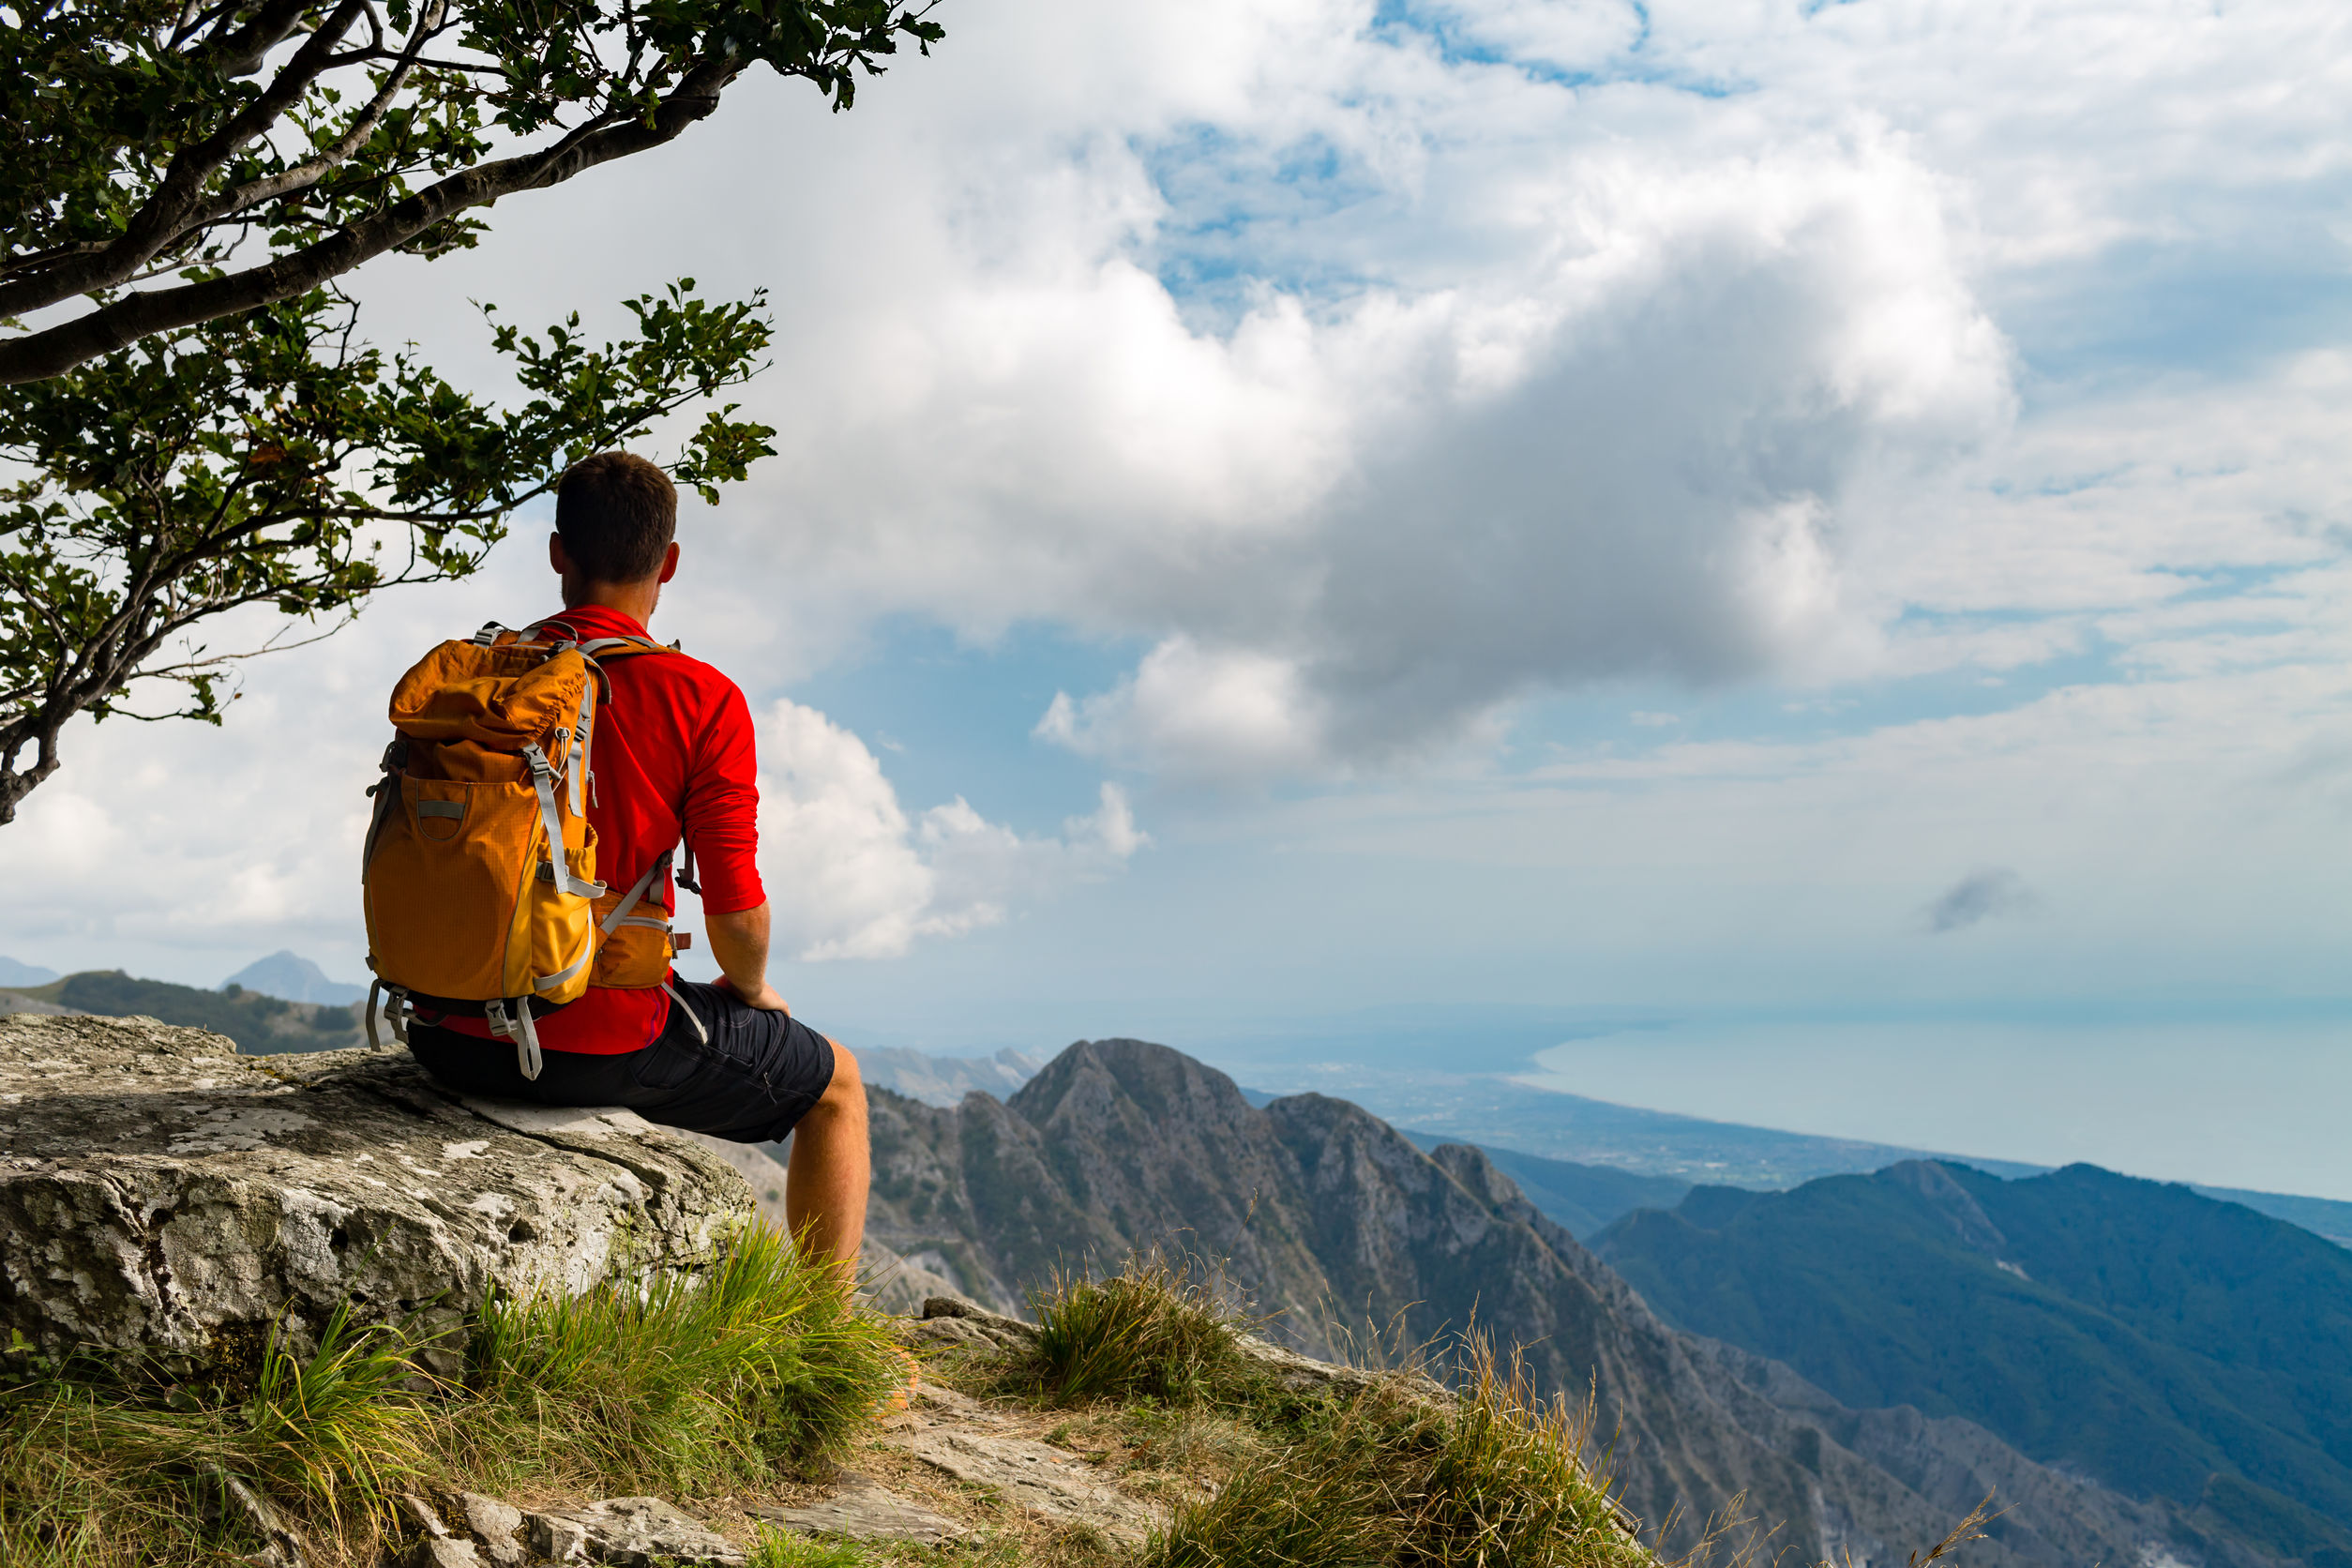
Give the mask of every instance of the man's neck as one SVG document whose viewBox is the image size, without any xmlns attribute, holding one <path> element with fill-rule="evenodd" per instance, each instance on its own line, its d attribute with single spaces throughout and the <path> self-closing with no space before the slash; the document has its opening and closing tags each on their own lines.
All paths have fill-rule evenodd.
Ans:
<svg viewBox="0 0 2352 1568">
<path fill-rule="evenodd" d="M 563 602 L 566 611 L 593 606 L 609 608 L 628 616 L 641 626 L 648 626 L 658 602 L 661 585 L 657 579 L 637 582 L 616 583 L 575 580 L 567 577 L 563 583 Z"/>
</svg>

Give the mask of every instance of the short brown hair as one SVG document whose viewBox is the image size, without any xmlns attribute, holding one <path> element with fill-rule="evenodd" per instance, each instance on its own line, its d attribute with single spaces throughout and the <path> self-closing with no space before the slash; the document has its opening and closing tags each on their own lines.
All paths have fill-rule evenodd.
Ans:
<svg viewBox="0 0 2352 1568">
<path fill-rule="evenodd" d="M 626 452 L 612 449 L 582 459 L 566 471 L 557 486 L 556 529 L 575 567 L 590 580 L 619 583 L 639 581 L 657 572 L 675 532 L 677 499 L 674 484 L 656 464 Z"/>
</svg>

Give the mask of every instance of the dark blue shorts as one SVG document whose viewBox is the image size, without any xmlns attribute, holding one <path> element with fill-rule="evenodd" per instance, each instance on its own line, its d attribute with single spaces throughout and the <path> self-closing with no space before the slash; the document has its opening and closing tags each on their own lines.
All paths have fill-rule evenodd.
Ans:
<svg viewBox="0 0 2352 1568">
<path fill-rule="evenodd" d="M 781 1141 L 824 1093 L 834 1076 L 834 1054 L 830 1040 L 784 1013 L 754 1009 L 723 987 L 674 980 L 678 999 L 661 1033 L 641 1050 L 609 1056 L 545 1049 L 538 1079 L 523 1078 L 511 1046 L 413 1022 L 408 1029 L 410 1053 L 438 1082 L 462 1094 L 567 1107 L 622 1106 L 635 1110 L 648 1121 L 746 1143 Z M 708 1032 L 706 1043 L 686 1015 L 687 1008 Z"/>
</svg>

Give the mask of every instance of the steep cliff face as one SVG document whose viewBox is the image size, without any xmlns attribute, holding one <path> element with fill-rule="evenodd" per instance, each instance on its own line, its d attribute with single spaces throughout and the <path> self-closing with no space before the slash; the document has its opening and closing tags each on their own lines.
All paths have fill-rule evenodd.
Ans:
<svg viewBox="0 0 2352 1568">
<path fill-rule="evenodd" d="M 977 1300 L 1018 1311 L 1023 1289 L 1057 1265 L 1073 1267 L 1154 1244 L 1225 1259 L 1231 1279 L 1274 1318 L 1267 1332 L 1312 1354 L 1334 1354 L 1348 1328 L 1398 1324 L 1408 1341 L 1446 1340 L 1476 1324 L 1503 1346 L 1520 1345 L 1540 1385 L 1596 1398 L 1630 1507 L 1651 1521 L 1681 1515 L 1668 1547 L 1689 1545 L 1704 1519 L 1743 1495 L 1749 1515 L 1784 1527 L 1772 1545 L 1806 1560 L 1892 1561 L 1934 1541 L 1982 1492 L 1953 1502 L 1974 1477 L 1999 1473 L 2037 1490 L 2043 1519 L 2006 1519 L 1972 1560 L 1983 1568 L 2133 1560 L 2164 1539 L 2161 1518 L 2049 1473 L 1965 1423 L 1904 1425 L 1904 1412 L 1850 1412 L 1784 1368 L 1671 1330 L 1610 1269 L 1539 1212 L 1478 1150 L 1446 1145 L 1425 1154 L 1383 1123 L 1347 1102 L 1305 1094 L 1253 1109 L 1228 1078 L 1164 1047 L 1119 1039 L 1076 1045 L 1005 1103 L 974 1093 L 951 1111 L 874 1095 L 875 1234 L 887 1244 L 958 1279 Z M 1886 1464 L 1855 1451 L 1873 1444 Z"/>
</svg>

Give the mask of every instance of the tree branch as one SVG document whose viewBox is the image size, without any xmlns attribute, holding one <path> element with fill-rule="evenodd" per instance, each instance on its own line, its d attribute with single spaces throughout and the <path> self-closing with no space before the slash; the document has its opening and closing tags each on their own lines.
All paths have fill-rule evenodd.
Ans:
<svg viewBox="0 0 2352 1568">
<path fill-rule="evenodd" d="M 157 248 L 161 252 L 191 234 L 261 202 L 274 200 L 310 186 L 341 164 L 365 144 L 396 98 L 417 62 L 418 54 L 428 38 L 442 27 L 446 9 L 445 0 L 435 0 L 422 8 L 408 43 L 398 56 L 377 94 L 360 112 L 344 134 L 324 151 L 297 165 L 226 191 L 186 219 L 179 233 Z"/>
<path fill-rule="evenodd" d="M 96 254 L 108 249 L 106 242 L 90 241 L 65 245 L 11 258 L 0 264 L 0 279 L 28 269 L 47 265 L 72 256 Z"/>
<path fill-rule="evenodd" d="M 557 185 L 599 164 L 664 144 L 716 110 L 723 91 L 740 67 L 724 55 L 701 61 L 663 100 L 652 118 L 592 121 L 541 152 L 490 162 L 450 176 L 303 249 L 242 273 L 126 297 L 68 322 L 0 345 L 0 385 L 42 380 L 148 336 L 296 296 L 422 234 L 456 214 L 524 190 Z M 8 313 L 6 285 L 0 285 L 0 314 Z"/>
<path fill-rule="evenodd" d="M 298 30 L 309 7 L 308 0 L 278 0 L 260 8 L 242 27 L 210 44 L 216 68 L 233 79 L 256 73 L 268 52 Z"/>
<path fill-rule="evenodd" d="M 366 0 L 342 0 L 331 16 L 317 29 L 269 85 L 210 137 L 173 155 L 161 185 L 130 219 L 120 236 L 99 252 L 13 282 L 0 283 L 0 318 L 23 315 L 77 295 L 120 285 L 188 227 L 190 215 L 197 209 L 204 182 L 234 154 L 264 132 L 289 108 L 298 102 L 328 63 L 334 45 L 366 8 Z"/>
</svg>

